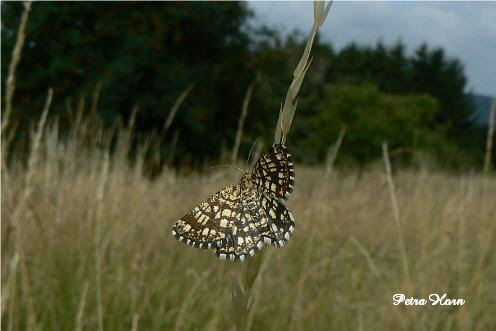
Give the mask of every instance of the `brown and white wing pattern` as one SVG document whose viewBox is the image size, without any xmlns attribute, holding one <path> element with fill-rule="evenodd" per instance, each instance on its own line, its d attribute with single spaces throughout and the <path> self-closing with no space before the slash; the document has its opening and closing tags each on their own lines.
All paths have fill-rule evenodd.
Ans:
<svg viewBox="0 0 496 331">
<path fill-rule="evenodd" d="M 240 189 L 239 185 L 229 186 L 209 197 L 206 201 L 202 203 L 176 222 L 172 229 L 172 234 L 179 240 L 193 247 L 206 249 L 215 248 L 219 248 L 228 242 L 230 231 L 236 219 L 239 219 Z"/>
<path fill-rule="evenodd" d="M 294 168 L 292 158 L 284 144 L 276 144 L 266 153 L 262 154 L 260 158 L 254 166 L 252 173 L 252 181 L 261 191 L 273 197 L 287 200 L 292 192 L 293 191 L 295 176 Z"/>
<path fill-rule="evenodd" d="M 292 213 L 282 204 L 282 199 L 287 199 L 292 191 L 294 183 L 294 171 L 291 156 L 283 144 L 275 144 L 270 151 L 262 155 L 255 165 L 252 173 L 245 173 L 239 185 L 229 186 L 213 195 L 176 222 L 172 229 L 172 234 L 179 240 L 193 247 L 207 249 L 216 249 L 216 255 L 222 259 L 237 261 L 243 261 L 252 256 L 263 247 L 265 243 L 280 247 L 285 245 L 294 231 L 295 223 Z"/>
<path fill-rule="evenodd" d="M 262 221 L 264 220 L 258 212 L 257 198 L 260 193 L 254 191 L 241 193 L 240 186 L 236 185 L 227 187 L 213 195 L 176 222 L 172 229 L 172 233 L 175 238 L 193 247 L 207 249 L 216 249 L 216 254 L 219 258 L 236 261 L 243 261 L 254 254 L 263 247 L 263 240 L 261 236 Z"/>
<path fill-rule="evenodd" d="M 240 206 L 239 211 L 239 218 L 233 221 L 232 226 L 228 235 L 228 239 L 226 243 L 217 249 L 216 254 L 219 258 L 224 259 L 238 261 L 243 261 L 252 256 L 263 247 L 263 239 L 261 235 L 262 230 L 266 225 L 267 219 L 261 214 L 257 203 L 260 193 L 254 190 L 241 192 Z"/>
<path fill-rule="evenodd" d="M 263 232 L 261 233 L 265 243 L 273 245 L 277 247 L 281 247 L 285 245 L 295 230 L 295 222 L 292 214 L 279 200 L 261 193 L 259 200 L 260 206 L 266 216 L 266 221 L 267 225 L 263 228 Z"/>
</svg>

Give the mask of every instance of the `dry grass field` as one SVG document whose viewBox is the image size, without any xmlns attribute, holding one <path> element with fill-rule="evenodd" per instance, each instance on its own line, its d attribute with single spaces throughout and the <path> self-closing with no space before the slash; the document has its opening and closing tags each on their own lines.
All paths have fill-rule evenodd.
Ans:
<svg viewBox="0 0 496 331">
<path fill-rule="evenodd" d="M 126 160 L 130 133 L 120 129 L 114 152 L 108 152 L 109 131 L 92 129 L 93 134 L 87 136 L 88 127 L 83 123 L 76 132 L 64 138 L 49 124 L 26 168 L 15 156 L 2 170 L 2 330 L 216 330 L 223 329 L 228 322 L 233 284 L 245 265 L 217 259 L 211 251 L 193 249 L 175 240 L 170 233 L 171 225 L 198 203 L 223 187 L 239 180 L 240 174 L 236 169 L 224 168 L 186 176 L 167 168 L 159 177 L 149 180 L 143 176 L 144 158 L 139 150 L 133 163 Z M 496 179 L 475 174 L 456 175 L 425 170 L 393 172 L 399 219 L 397 223 L 385 172 L 380 166 L 358 175 L 355 171 L 337 170 L 324 182 L 324 168 L 309 168 L 296 164 L 296 190 L 287 204 L 296 217 L 296 232 L 284 248 L 265 248 L 264 266 L 255 286 L 256 299 L 252 315 L 248 319 L 253 330 L 496 330 L 494 311 L 496 300 L 496 203 Z M 465 299 L 464 306 L 395 306 L 391 297 L 398 292 L 416 298 L 428 298 L 431 293 Z"/>
</svg>

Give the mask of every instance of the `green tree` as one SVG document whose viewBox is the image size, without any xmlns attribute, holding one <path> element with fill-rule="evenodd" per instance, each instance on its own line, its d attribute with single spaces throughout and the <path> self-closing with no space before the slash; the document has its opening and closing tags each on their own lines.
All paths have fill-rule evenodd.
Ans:
<svg viewBox="0 0 496 331">
<path fill-rule="evenodd" d="M 14 103 L 16 120 L 20 122 L 20 132 L 26 132 L 29 124 L 38 115 L 48 86 L 54 86 L 54 101 L 51 113 L 59 114 L 63 126 L 73 115 L 66 105 L 71 98 L 74 110 L 79 94 L 89 98 L 98 82 L 103 81 L 98 112 L 110 123 L 119 117 L 126 118 L 135 104 L 141 105 L 137 120 L 138 130 L 151 130 L 160 128 L 176 98 L 189 83 L 196 82 L 194 90 L 183 105 L 184 111 L 180 111 L 172 129 L 180 128 L 182 132 L 179 150 L 198 155 L 211 156 L 219 152 L 211 147 L 218 145 L 220 138 L 234 134 L 229 126 L 221 125 L 223 121 L 236 122 L 244 91 L 254 75 L 250 63 L 250 37 L 243 27 L 250 14 L 244 3 L 186 3 L 134 2 L 118 3 L 79 2 L 40 2 L 33 5 L 27 28 L 26 46 L 17 73 L 17 85 Z M 22 7 L 21 3 L 2 2 L 2 73 L 5 78 Z"/>
<path fill-rule="evenodd" d="M 381 143 L 388 140 L 391 150 L 405 151 L 406 159 L 410 158 L 420 151 L 441 158 L 447 156 L 447 152 L 455 147 L 445 138 L 445 129 L 441 127 L 435 127 L 435 118 L 440 108 L 436 99 L 427 95 L 417 95 L 401 96 L 383 93 L 376 86 L 370 85 L 359 86 L 349 85 L 339 85 L 333 87 L 328 96 L 319 105 L 316 114 L 309 119 L 313 130 L 307 132 L 307 137 L 299 144 L 298 153 L 306 158 L 320 161 L 324 158 L 328 148 L 334 141 L 342 127 L 347 127 L 347 132 L 340 152 L 341 158 L 352 164 L 364 165 L 368 162 L 379 157 L 381 152 Z M 439 144 L 445 146 L 444 150 L 434 147 Z"/>
<path fill-rule="evenodd" d="M 429 50 L 427 44 L 422 44 L 416 51 L 411 61 L 411 81 L 410 91 L 417 93 L 427 93 L 432 96 L 437 98 L 441 104 L 441 110 L 438 115 L 436 120 L 439 123 L 448 125 L 451 134 L 456 137 L 460 132 L 469 127 L 470 122 L 469 120 L 474 108 L 468 96 L 464 91 L 467 80 L 464 74 L 462 64 L 456 59 L 448 59 L 445 55 L 444 50 L 440 48 Z"/>
<path fill-rule="evenodd" d="M 195 87 L 181 107 L 169 132 L 181 131 L 176 150 L 182 157 L 196 162 L 218 157 L 222 145 L 230 149 L 246 88 L 259 76 L 254 89 L 246 122 L 240 155 L 246 154 L 257 137 L 270 142 L 274 124 L 294 68 L 304 47 L 298 31 L 283 39 L 277 30 L 264 27 L 254 30 L 247 23 L 251 14 L 244 3 L 186 3 L 128 2 L 124 3 L 72 2 L 42 2 L 34 4 L 27 27 L 26 45 L 18 68 L 13 120 L 20 123 L 18 141 L 27 141 L 27 129 L 38 115 L 48 87 L 53 85 L 55 93 L 51 114 L 59 114 L 62 129 L 70 123 L 80 95 L 85 96 L 87 106 L 98 82 L 103 82 L 98 112 L 110 125 L 119 118 L 126 120 L 135 103 L 141 106 L 135 123 L 139 132 L 148 132 L 160 129 L 174 101 L 187 85 L 194 82 Z M 293 130 L 289 143 L 304 160 L 321 160 L 327 147 L 320 147 L 318 140 L 327 146 L 337 134 L 342 124 L 366 129 L 365 123 L 374 123 L 374 131 L 360 130 L 370 145 L 357 138 L 354 149 L 365 146 L 364 151 L 354 151 L 348 157 L 362 164 L 371 159 L 378 142 L 387 137 L 400 146 L 409 146 L 425 138 L 424 149 L 431 143 L 431 153 L 445 155 L 448 149 L 475 161 L 481 154 L 480 133 L 471 127 L 470 118 L 472 106 L 465 92 L 466 78 L 461 61 L 447 57 L 443 50 L 422 45 L 412 55 L 408 55 L 402 42 L 389 46 L 380 41 L 372 46 L 361 46 L 353 42 L 339 51 L 317 38 L 314 45 L 313 61 L 303 85 Z M 22 7 L 22 3 L 2 2 L 2 75 L 6 75 Z M 341 112 L 336 123 L 325 117 L 323 109 L 331 105 Z M 430 115 L 429 120 L 419 118 L 421 104 Z M 334 105 L 329 96 L 340 97 L 341 103 Z M 310 142 L 317 133 L 322 136 L 315 141 L 316 151 Z M 459 158 L 439 158 L 455 162 L 466 162 Z M 444 144 L 455 147 L 444 150 L 436 147 Z M 364 95 L 376 101 L 366 105 Z M 430 97 L 437 102 L 435 107 L 426 100 Z M 345 102 L 350 104 L 349 114 L 345 114 Z M 374 122 L 380 117 L 382 125 Z M 389 114 L 394 107 L 400 109 Z"/>
</svg>

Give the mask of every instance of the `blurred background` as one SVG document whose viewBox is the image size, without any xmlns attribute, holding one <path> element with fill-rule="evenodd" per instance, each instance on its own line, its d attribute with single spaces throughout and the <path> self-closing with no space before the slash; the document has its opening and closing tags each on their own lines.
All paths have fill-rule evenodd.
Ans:
<svg viewBox="0 0 496 331">
<path fill-rule="evenodd" d="M 147 3 L 38 3 L 30 15 L 23 56 L 18 68 L 13 117 L 19 127 L 12 146 L 21 150 L 27 149 L 30 125 L 39 118 L 48 86 L 54 87 L 54 101 L 49 115 L 58 117 L 61 130 L 68 127 L 82 102 L 89 110 L 97 92 L 99 99 L 95 110 L 109 127 L 117 121 L 127 122 L 134 106 L 139 107 L 135 125 L 138 133 L 160 132 L 173 105 L 182 92 L 190 89 L 167 133 L 162 146 L 162 158 L 169 154 L 175 136 L 174 162 L 194 166 L 218 157 L 232 147 L 243 100 L 249 85 L 254 84 L 239 155 L 246 155 L 256 138 L 270 144 L 275 121 L 312 23 L 312 2 Z M 445 168 L 480 168 L 483 160 L 491 97 L 496 94 L 494 79 L 496 72 L 493 60 L 496 56 L 495 9 L 492 3 L 373 2 L 369 3 L 337 2 L 333 6 L 331 14 L 314 46 L 313 61 L 301 92 L 302 97 L 289 141 L 297 161 L 312 164 L 323 161 L 328 148 L 343 126 L 348 129 L 337 164 L 363 167 L 380 157 L 380 143 L 387 139 L 396 159 L 403 163 L 414 164 L 420 160 Z M 2 4 L 2 77 L 6 77 L 22 9 L 22 3 L 6 2 Z"/>
<path fill-rule="evenodd" d="M 271 146 L 277 117 L 314 20 L 311 2 L 33 2 L 25 24 L 25 38 L 14 84 L 6 82 L 24 8 L 23 3 L 1 1 L 2 138 L 1 177 L 1 330 L 229 330 L 239 313 L 231 292 L 247 265 L 218 260 L 211 250 L 192 249 L 174 239 L 170 231 L 176 220 L 223 187 L 240 182 L 238 169 L 212 166 L 245 162 L 255 141 L 251 160 Z M 496 292 L 496 180 L 486 147 L 490 102 L 496 94 L 496 4 L 489 2 L 339 2 L 334 3 L 312 50 L 313 61 L 301 88 L 298 106 L 286 145 L 295 158 L 295 190 L 286 205 L 295 217 L 296 231 L 284 248 L 264 247 L 264 266 L 251 290 L 252 312 L 242 316 L 251 330 L 496 330 L 494 307 Z M 402 293 L 408 298 L 428 299 L 430 294 L 465 300 L 464 306 L 393 306 L 393 295 Z"/>
</svg>

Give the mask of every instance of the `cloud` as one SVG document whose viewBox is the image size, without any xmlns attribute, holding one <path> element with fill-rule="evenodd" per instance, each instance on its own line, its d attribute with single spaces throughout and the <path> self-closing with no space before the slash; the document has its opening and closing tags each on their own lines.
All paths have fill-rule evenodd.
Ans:
<svg viewBox="0 0 496 331">
<path fill-rule="evenodd" d="M 449 56 L 458 58 L 465 64 L 465 71 L 468 77 L 468 89 L 480 94 L 496 95 L 496 35 L 496 4 L 489 2 L 350 2 L 338 1 L 333 4 L 329 17 L 321 29 L 322 40 L 330 40 L 336 48 L 340 48 L 352 41 L 356 41 L 363 44 L 374 44 L 381 39 L 388 45 L 401 39 L 407 46 L 409 51 L 413 51 L 420 44 L 425 41 L 432 47 L 442 46 Z M 255 24 L 267 24 L 288 33 L 296 28 L 304 32 L 310 31 L 313 21 L 313 2 L 254 2 L 249 2 L 249 6 L 256 13 Z"/>
</svg>

